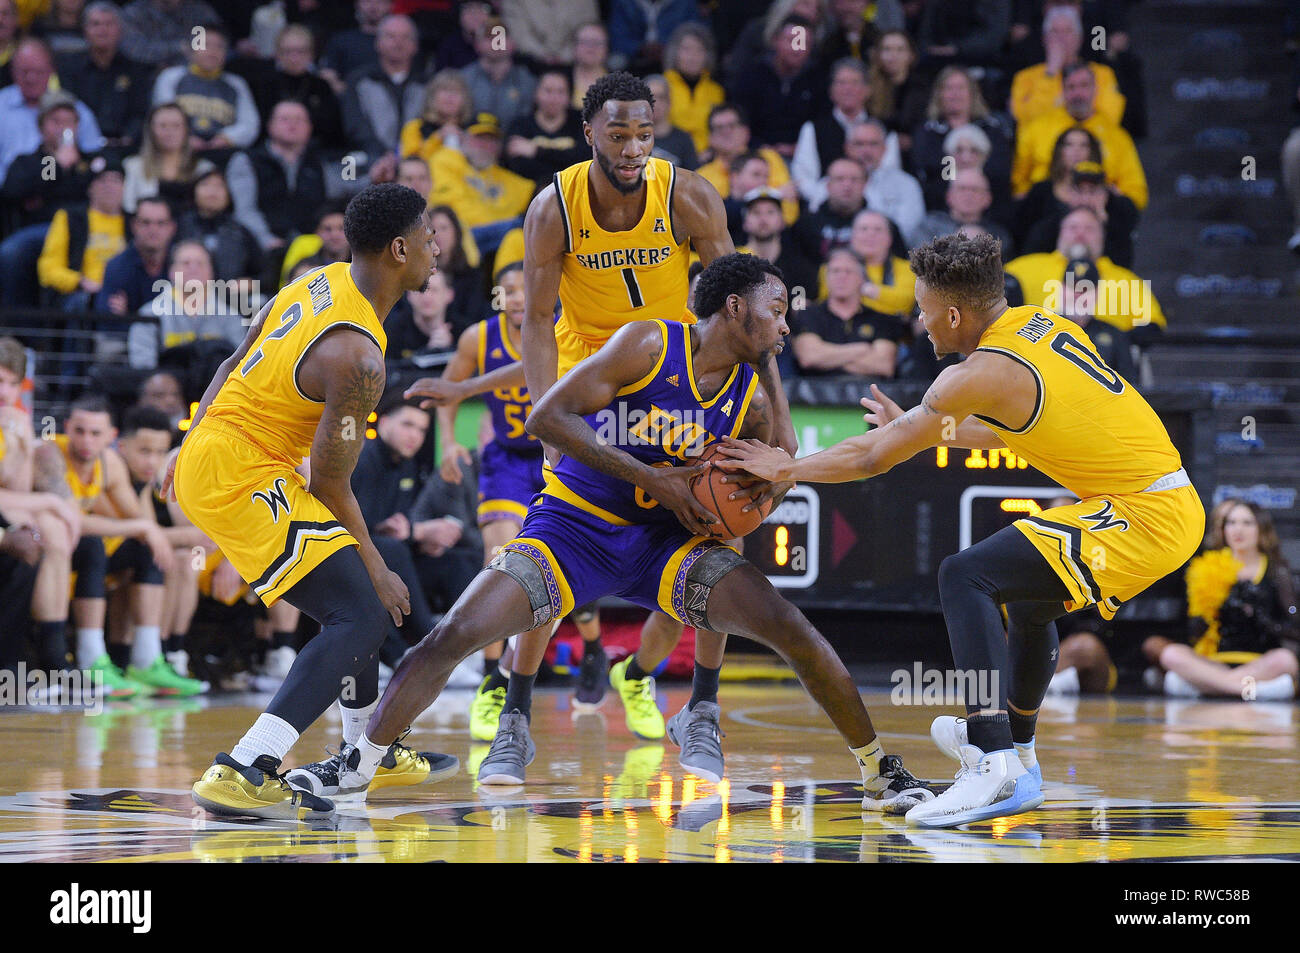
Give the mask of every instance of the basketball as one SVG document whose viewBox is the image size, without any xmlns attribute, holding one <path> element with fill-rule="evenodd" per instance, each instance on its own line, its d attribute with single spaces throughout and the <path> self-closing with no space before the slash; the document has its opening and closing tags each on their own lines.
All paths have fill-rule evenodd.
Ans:
<svg viewBox="0 0 1300 953">
<path fill-rule="evenodd" d="M 748 502 L 748 498 L 728 499 L 729 495 L 738 489 L 738 484 L 722 482 L 729 472 L 714 466 L 692 481 L 692 491 L 701 505 L 718 517 L 721 522 L 715 525 L 715 536 L 725 539 L 739 538 L 755 531 L 771 511 L 771 500 L 766 501 L 757 509 L 744 512 L 743 508 Z M 711 445 L 696 459 L 696 463 L 708 462 L 721 456 L 720 445 L 715 443 Z"/>
</svg>

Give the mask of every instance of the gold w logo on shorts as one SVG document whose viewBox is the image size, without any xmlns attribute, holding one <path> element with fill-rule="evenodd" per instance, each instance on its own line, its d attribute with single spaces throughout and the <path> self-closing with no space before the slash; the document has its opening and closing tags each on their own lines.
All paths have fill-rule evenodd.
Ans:
<svg viewBox="0 0 1300 953">
<path fill-rule="evenodd" d="M 281 477 L 276 479 L 271 487 L 264 490 L 253 492 L 250 497 L 254 500 L 260 500 L 266 504 L 271 512 L 273 522 L 278 523 L 279 510 L 282 506 L 286 513 L 292 511 L 285 491 L 285 478 Z"/>
<path fill-rule="evenodd" d="M 1094 523 L 1090 530 L 1097 532 L 1116 527 L 1123 531 L 1129 529 L 1129 522 L 1121 518 L 1112 520 L 1113 510 L 1113 505 L 1111 501 L 1107 500 L 1098 512 L 1090 515 L 1081 514 L 1079 519 Z"/>
</svg>

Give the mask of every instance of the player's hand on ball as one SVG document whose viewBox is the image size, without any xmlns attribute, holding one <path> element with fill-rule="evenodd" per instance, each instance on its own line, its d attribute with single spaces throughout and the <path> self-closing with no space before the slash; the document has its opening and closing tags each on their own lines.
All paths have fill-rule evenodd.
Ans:
<svg viewBox="0 0 1300 953">
<path fill-rule="evenodd" d="M 405 584 L 396 573 L 384 568 L 371 578 L 379 599 L 392 618 L 395 625 L 399 627 L 403 624 L 403 617 L 410 613 L 409 592 Z"/>
<path fill-rule="evenodd" d="M 713 536 L 713 524 L 718 522 L 717 517 L 700 504 L 691 489 L 691 482 L 710 468 L 711 464 L 706 463 L 695 466 L 658 467 L 654 469 L 651 476 L 640 482 L 642 489 L 652 498 L 673 512 L 684 526 L 695 535 Z"/>
<path fill-rule="evenodd" d="M 770 501 L 774 507 L 795 484 L 789 481 L 772 482 L 756 477 L 744 472 L 729 473 L 721 480 L 724 484 L 736 486 L 727 498 L 734 500 L 746 499 L 750 501 L 743 507 L 742 512 L 748 512 L 761 508 L 764 503 Z"/>
<path fill-rule="evenodd" d="M 869 411 L 864 416 L 864 421 L 878 427 L 884 426 L 904 413 L 900 406 L 882 392 L 877 385 L 871 384 L 872 397 L 861 397 L 860 404 Z"/>
<path fill-rule="evenodd" d="M 793 460 L 786 451 L 778 447 L 771 447 L 757 439 L 741 440 L 725 435 L 719 449 L 720 455 L 729 459 L 719 459 L 715 461 L 720 468 L 732 471 L 744 471 L 754 476 L 772 483 L 789 483 L 788 469 Z"/>
<path fill-rule="evenodd" d="M 441 378 L 421 378 L 404 391 L 404 399 L 411 399 L 417 397 L 429 398 L 421 402 L 420 407 L 424 409 L 433 406 L 441 406 L 461 401 L 464 397 L 463 390 L 459 382 L 455 382 Z"/>
</svg>

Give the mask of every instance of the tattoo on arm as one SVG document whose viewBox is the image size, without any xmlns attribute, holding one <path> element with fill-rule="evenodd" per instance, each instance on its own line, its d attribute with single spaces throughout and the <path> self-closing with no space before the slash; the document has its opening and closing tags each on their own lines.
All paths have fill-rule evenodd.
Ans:
<svg viewBox="0 0 1300 953">
<path fill-rule="evenodd" d="M 311 459 L 313 480 L 318 477 L 333 481 L 347 481 L 350 477 L 363 446 L 367 419 L 382 394 L 385 382 L 384 364 L 372 356 L 366 356 L 347 367 L 335 393 L 329 403 L 329 412 L 322 416 L 312 450 Z"/>
<path fill-rule="evenodd" d="M 42 442 L 36 449 L 34 457 L 33 491 L 51 493 L 67 500 L 72 500 L 72 492 L 66 478 L 66 467 L 61 454 L 52 443 Z"/>
<path fill-rule="evenodd" d="M 556 416 L 554 432 L 558 439 L 553 439 L 554 445 L 563 447 L 563 452 L 587 466 L 614 477 L 635 484 L 641 475 L 641 469 L 636 460 L 627 452 L 603 442 L 583 417 L 575 413 L 564 413 Z"/>
</svg>

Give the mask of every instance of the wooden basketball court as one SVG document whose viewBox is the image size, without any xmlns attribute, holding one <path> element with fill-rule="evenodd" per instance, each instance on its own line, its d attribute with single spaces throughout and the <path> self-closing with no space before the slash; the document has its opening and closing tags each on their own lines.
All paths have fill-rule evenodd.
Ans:
<svg viewBox="0 0 1300 953">
<path fill-rule="evenodd" d="M 1300 805 L 1294 790 L 1300 770 L 1295 705 L 1128 698 L 1049 700 L 1038 726 L 1047 804 L 1034 813 L 942 832 L 912 829 L 901 819 L 860 813 L 857 766 L 821 713 L 795 685 L 728 685 L 721 692 L 728 774 L 718 786 L 694 779 L 677 766 L 675 746 L 640 742 L 626 730 L 617 698 L 608 697 L 600 713 L 573 718 L 567 691 L 538 691 L 532 729 L 539 751 L 523 789 L 493 790 L 476 786 L 473 773 L 488 747 L 467 740 L 469 691 L 449 691 L 419 721 L 407 742 L 420 749 L 452 752 L 463 761 L 458 776 L 434 785 L 381 791 L 365 807 L 342 810 L 334 822 L 316 825 L 216 820 L 194 807 L 187 790 L 218 750 L 228 750 L 266 702 L 266 696 L 120 703 L 93 717 L 74 709 L 7 708 L 0 712 L 9 757 L 0 784 L 0 861 L 414 861 L 1023 862 L 1258 859 L 1300 859 Z M 927 733 L 931 717 L 956 709 L 891 705 L 887 692 L 864 695 L 889 752 L 902 754 L 915 775 L 935 779 L 950 778 L 956 765 L 937 752 Z M 315 760 L 338 741 L 338 718 L 330 713 L 299 742 L 288 763 Z M 674 687 L 660 692 L 660 705 L 670 714 L 684 703 L 689 691 Z"/>
</svg>

